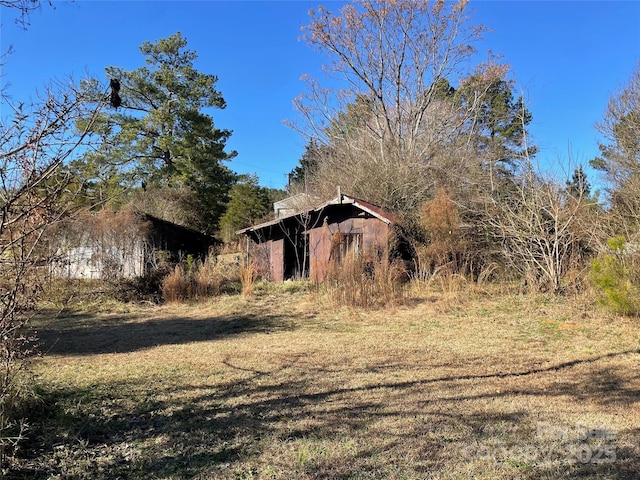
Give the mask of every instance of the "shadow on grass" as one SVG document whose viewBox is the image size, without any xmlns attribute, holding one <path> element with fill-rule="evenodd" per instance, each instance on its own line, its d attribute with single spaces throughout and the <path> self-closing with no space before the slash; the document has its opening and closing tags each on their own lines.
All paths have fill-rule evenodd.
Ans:
<svg viewBox="0 0 640 480">
<path fill-rule="evenodd" d="M 556 372 L 581 365 L 595 364 L 606 359 L 630 355 L 640 355 L 640 350 L 618 351 L 584 359 L 578 359 L 544 367 L 511 372 L 500 372 L 481 374 L 455 375 L 408 381 L 383 383 L 365 386 L 340 388 L 308 394 L 295 394 L 295 400 L 322 401 L 332 396 L 356 393 L 376 389 L 405 389 L 432 384 L 450 382 L 491 380 L 511 378 L 521 378 L 537 375 Z M 583 379 L 579 385 L 562 385 L 552 389 L 551 393 L 557 395 L 569 395 L 581 398 L 594 398 L 598 401 L 610 401 L 633 402 L 640 401 L 640 391 L 632 388 L 622 388 L 622 381 L 612 370 L 605 368 L 591 373 L 590 378 Z M 520 393 L 525 394 L 534 392 L 524 390 L 505 392 L 482 395 L 450 397 L 450 401 L 455 401 L 503 396 L 507 394 Z M 291 401 L 292 397 L 278 400 Z"/>
<path fill-rule="evenodd" d="M 475 460 L 450 446 L 458 442 L 469 445 L 492 441 L 502 430 L 491 430 L 497 425 L 506 425 L 505 431 L 523 435 L 514 442 L 533 442 L 536 418 L 525 408 L 497 413 L 487 408 L 474 412 L 470 402 L 520 396 L 572 396 L 580 400 L 588 398 L 601 402 L 639 402 L 639 392 L 627 387 L 628 379 L 601 362 L 616 356 L 635 355 L 639 351 L 627 351 L 516 372 L 435 377 L 410 381 L 373 383 L 352 387 L 332 387 L 311 384 L 305 375 L 286 381 L 267 372 L 244 369 L 250 377 L 209 386 L 187 385 L 177 388 L 151 382 L 116 382 L 83 389 L 60 389 L 42 393 L 44 409 L 33 425 L 25 458 L 14 478 L 119 478 L 249 478 L 260 473 L 247 470 L 247 476 L 238 476 L 243 464 L 261 455 L 265 448 L 277 452 L 315 443 L 359 440 L 355 453 L 345 459 L 324 455 L 306 458 L 299 452 L 290 473 L 299 478 L 429 478 L 456 461 L 461 464 Z M 517 478 L 580 478 L 637 479 L 640 466 L 636 444 L 616 444 L 615 463 L 513 463 Z M 582 365 L 593 365 L 591 373 L 580 382 L 559 386 L 543 392 L 534 384 L 526 384 L 527 377 L 571 369 Z M 487 385 L 510 376 L 524 380 L 520 388 L 490 394 L 446 396 L 446 392 Z M 626 438 L 639 438 L 640 428 L 615 433 Z M 381 421 L 389 423 L 387 430 L 368 430 Z M 430 398 L 433 406 L 416 401 L 416 397 Z M 214 327 L 207 336 L 224 335 Z M 237 333 L 234 328 L 223 328 L 224 334 Z M 412 458 L 411 464 L 402 464 L 404 458 Z"/>
<path fill-rule="evenodd" d="M 122 316 L 113 316 L 97 320 L 85 314 L 68 317 L 56 328 L 50 326 L 38 329 L 37 333 L 40 343 L 40 350 L 48 355 L 84 355 L 118 353 L 127 353 L 163 345 L 170 345 L 217 340 L 241 334 L 266 333 L 294 329 L 294 323 L 282 315 L 263 314 L 256 316 L 239 317 L 236 315 L 191 319 L 187 318 L 163 318 L 159 320 L 138 321 L 130 315 Z"/>
<path fill-rule="evenodd" d="M 640 437 L 640 427 L 622 432 L 629 438 L 635 439 L 633 444 L 619 444 L 615 441 L 607 443 L 613 449 L 603 452 L 602 446 L 587 442 L 582 443 L 580 456 L 585 455 L 583 459 L 566 464 L 563 472 L 559 472 L 557 467 L 540 465 L 521 476 L 522 480 L 537 480 L 541 478 L 549 479 L 556 478 L 589 479 L 636 480 L 640 479 L 640 459 L 638 455 L 638 441 Z"/>
</svg>

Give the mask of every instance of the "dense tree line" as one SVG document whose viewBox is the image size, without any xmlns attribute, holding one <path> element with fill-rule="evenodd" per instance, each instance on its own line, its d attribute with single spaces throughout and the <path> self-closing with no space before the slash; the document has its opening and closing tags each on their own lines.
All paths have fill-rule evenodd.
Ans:
<svg viewBox="0 0 640 480">
<path fill-rule="evenodd" d="M 560 291 L 568 271 L 607 249 L 607 239 L 620 235 L 634 243 L 640 215 L 638 170 L 639 76 L 637 69 L 626 86 L 612 97 L 604 117 L 597 127 L 604 139 L 600 156 L 590 163 L 603 174 L 606 195 L 594 195 L 581 165 L 569 179 L 546 178 L 536 167 L 536 146 L 530 144 L 527 130 L 533 116 L 516 90 L 509 66 L 491 58 L 472 67 L 477 43 L 486 28 L 472 23 L 466 2 L 395 1 L 365 0 L 333 12 L 322 7 L 310 12 L 310 23 L 304 28 L 306 41 L 329 58 L 326 70 L 345 80 L 341 87 L 309 77 L 307 90 L 295 101 L 303 120 L 294 126 L 309 138 L 306 150 L 290 177 L 290 194 L 302 189 L 322 199 L 333 195 L 336 187 L 400 214 L 425 256 L 422 269 L 434 270 L 442 265 L 475 278 L 497 264 L 510 268 L 540 287 Z M 179 32 L 168 38 L 142 44 L 140 50 L 145 66 L 132 70 L 107 66 L 104 77 L 85 80 L 61 95 L 84 105 L 73 118 L 60 118 L 60 124 L 91 148 L 78 149 L 47 171 L 47 186 L 63 182 L 65 187 L 55 201 L 66 208 L 119 209 L 126 205 L 231 241 L 236 230 L 269 217 L 272 202 L 283 194 L 260 186 L 257 177 L 235 175 L 224 163 L 236 154 L 225 149 L 231 132 L 217 126 L 209 111 L 227 106 L 214 75 L 196 70 L 197 57 Z M 435 223 L 437 215 L 457 219 L 456 235 L 446 247 Z M 26 16 L 40 2 L 16 2 L 16 8 Z M 35 114 L 16 111 L 16 122 Z M 596 221 L 598 228 L 584 227 Z"/>
<path fill-rule="evenodd" d="M 527 288 L 560 292 L 583 284 L 592 259 L 609 251 L 607 239 L 621 234 L 629 241 L 637 241 L 640 183 L 637 178 L 639 134 L 638 72 L 634 74 L 627 87 L 612 97 L 603 121 L 597 127 L 607 141 L 600 146 L 602 154 L 590 164 L 604 173 L 607 186 L 606 199 L 593 195 L 583 167 L 578 165 L 570 179 L 552 178 L 542 172 L 527 130 L 533 116 L 515 90 L 508 65 L 490 59 L 467 71 L 484 28 L 469 22 L 467 2 L 396 1 L 367 0 L 347 5 L 335 12 L 322 7 L 311 13 L 311 22 L 305 29 L 307 42 L 330 59 L 325 68 L 331 75 L 331 84 L 309 77 L 307 91 L 296 100 L 302 120 L 294 126 L 307 135 L 308 143 L 299 165 L 290 173 L 293 191 L 303 190 L 320 197 L 331 196 L 339 184 L 344 190 L 402 214 L 422 252 L 419 269 L 422 276 L 443 268 L 478 278 L 497 269 L 518 274 Z M 335 78 L 344 79 L 343 87 L 336 87 Z"/>
</svg>

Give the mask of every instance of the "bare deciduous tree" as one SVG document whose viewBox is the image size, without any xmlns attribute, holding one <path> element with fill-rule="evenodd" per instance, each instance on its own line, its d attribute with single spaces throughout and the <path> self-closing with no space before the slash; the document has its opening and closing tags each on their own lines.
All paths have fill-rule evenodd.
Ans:
<svg viewBox="0 0 640 480">
<path fill-rule="evenodd" d="M 43 278 L 47 274 L 50 258 L 46 244 L 47 229 L 68 215 L 73 206 L 73 196 L 78 193 L 79 187 L 64 168 L 65 162 L 90 147 L 87 142 L 91 122 L 87 123 L 84 131 L 76 131 L 75 122 L 78 118 L 95 118 L 96 108 L 92 114 L 85 111 L 85 100 L 76 89 L 72 82 L 65 84 L 60 82 L 51 85 L 37 103 L 28 108 L 23 104 L 13 105 L 9 98 L 3 98 L 3 107 L 12 109 L 8 117 L 2 119 L 0 128 L 0 462 L 14 421 L 9 415 L 15 391 L 15 379 L 31 347 L 31 339 L 26 327 L 35 308 Z"/>
<path fill-rule="evenodd" d="M 465 0 L 454 3 L 408 0 L 392 1 L 366 0 L 347 5 L 335 14 L 322 7 L 311 13 L 311 22 L 305 29 L 305 38 L 310 45 L 331 58 L 332 62 L 326 68 L 330 76 L 342 82 L 343 87 L 325 88 L 318 80 L 309 78 L 307 92 L 296 100 L 296 105 L 304 120 L 300 129 L 323 146 L 316 176 L 331 191 L 340 183 L 354 195 L 368 187 L 368 198 L 388 208 L 401 209 L 417 209 L 431 188 L 429 167 L 435 157 L 444 150 L 451 152 L 451 140 L 466 121 L 465 109 L 446 99 L 449 80 L 462 78 L 466 73 L 466 63 L 474 52 L 473 43 L 480 38 L 484 27 L 469 25 Z"/>
<path fill-rule="evenodd" d="M 505 177 L 515 170 L 514 160 L 519 156 L 524 129 L 532 117 L 512 94 L 513 82 L 507 80 L 508 66 L 491 59 L 472 68 L 470 64 L 475 42 L 480 39 L 485 28 L 470 22 L 466 0 L 451 3 L 425 0 L 366 0 L 349 4 L 336 13 L 323 8 L 311 12 L 311 22 L 305 29 L 305 38 L 310 45 L 328 56 L 331 62 L 325 67 L 331 79 L 327 84 L 309 77 L 307 91 L 295 101 L 304 122 L 297 128 L 310 137 L 307 162 L 313 166 L 312 176 L 305 175 L 306 190 L 327 199 L 339 184 L 350 193 L 392 210 L 403 212 L 415 217 L 424 201 L 431 199 L 439 187 L 456 193 L 456 197 L 474 217 L 479 213 L 477 194 L 498 190 Z"/>
<path fill-rule="evenodd" d="M 603 120 L 596 125 L 597 130 L 604 136 L 604 142 L 600 144 L 601 156 L 591 161 L 592 166 L 603 172 L 611 202 L 612 214 L 618 217 L 618 221 L 614 222 L 628 236 L 635 234 L 640 226 L 640 62 L 626 86 L 610 98 Z"/>
<path fill-rule="evenodd" d="M 568 195 L 566 189 L 558 182 L 543 178 L 529 163 L 529 167 L 512 186 L 513 192 L 507 197 L 492 197 L 489 204 L 487 218 L 492 231 L 501 239 L 503 246 L 503 254 L 508 264 L 520 274 L 529 289 L 561 293 L 564 287 L 563 281 L 570 268 L 584 268 L 586 257 L 591 249 L 592 239 L 597 233 L 596 225 L 591 225 L 591 229 L 585 229 L 583 219 L 593 207 L 593 200 L 580 193 L 576 195 Z"/>
<path fill-rule="evenodd" d="M 31 13 L 41 8 L 42 3 L 47 3 L 52 6 L 52 0 L 41 1 L 43 0 L 0 0 L 0 8 L 14 9 L 19 13 L 14 22 L 23 28 L 26 28 L 29 24 L 29 18 Z"/>
</svg>

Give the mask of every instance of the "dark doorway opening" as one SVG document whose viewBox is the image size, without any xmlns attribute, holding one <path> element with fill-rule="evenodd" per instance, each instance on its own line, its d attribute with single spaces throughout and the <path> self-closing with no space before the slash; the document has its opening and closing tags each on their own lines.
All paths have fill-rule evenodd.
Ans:
<svg viewBox="0 0 640 480">
<path fill-rule="evenodd" d="M 308 278 L 309 272 L 309 235 L 305 233 L 299 233 L 290 238 L 286 238 L 284 244 L 284 279 L 304 279 Z"/>
</svg>

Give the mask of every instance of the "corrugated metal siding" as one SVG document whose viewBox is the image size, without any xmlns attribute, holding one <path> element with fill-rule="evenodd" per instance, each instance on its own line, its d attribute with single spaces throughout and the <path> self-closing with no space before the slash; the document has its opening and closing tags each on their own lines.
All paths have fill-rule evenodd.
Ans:
<svg viewBox="0 0 640 480">
<path fill-rule="evenodd" d="M 97 247 L 87 246 L 69 248 L 58 253 L 57 259 L 52 268 L 53 275 L 57 277 L 80 279 L 130 278 L 141 276 L 145 273 L 145 259 L 143 242 L 136 241 L 126 247 L 120 246 Z"/>
</svg>

